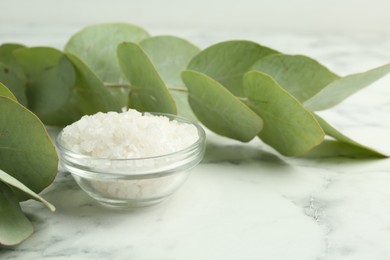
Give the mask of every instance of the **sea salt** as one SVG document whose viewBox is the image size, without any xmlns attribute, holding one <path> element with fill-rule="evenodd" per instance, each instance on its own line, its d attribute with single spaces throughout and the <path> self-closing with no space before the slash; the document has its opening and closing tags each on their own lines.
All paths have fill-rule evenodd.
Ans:
<svg viewBox="0 0 390 260">
<path fill-rule="evenodd" d="M 197 141 L 199 137 L 196 127 L 190 124 L 180 123 L 165 116 L 160 116 L 149 114 L 143 114 L 135 110 L 130 110 L 120 113 L 115 112 L 99 113 L 89 116 L 84 116 L 78 121 L 64 128 L 62 136 L 62 141 L 65 147 L 73 152 L 94 157 L 111 159 L 132 158 L 140 158 L 158 156 L 179 151 L 189 146 Z"/>
<path fill-rule="evenodd" d="M 132 200 L 135 204 L 149 203 L 153 201 L 157 201 L 173 192 L 188 176 L 188 169 L 183 168 L 191 157 L 186 153 L 178 153 L 173 156 L 160 156 L 175 153 L 192 145 L 200 138 L 197 127 L 191 124 L 176 121 L 164 116 L 144 114 L 131 109 L 121 113 L 114 112 L 102 113 L 83 117 L 78 121 L 64 128 L 61 137 L 61 144 L 69 150 L 75 153 L 90 156 L 77 159 L 79 163 L 87 167 L 78 171 L 105 172 L 105 176 L 86 178 L 77 174 L 73 175 L 78 184 L 91 196 L 103 203 L 127 203 Z M 172 174 L 175 169 L 180 169 L 181 174 Z M 138 160 L 115 160 L 116 159 L 140 159 Z M 110 173 L 114 173 L 113 178 L 109 177 Z M 120 178 L 115 177 L 115 174 L 120 174 Z M 100 158 L 109 159 L 113 160 L 101 160 Z"/>
</svg>

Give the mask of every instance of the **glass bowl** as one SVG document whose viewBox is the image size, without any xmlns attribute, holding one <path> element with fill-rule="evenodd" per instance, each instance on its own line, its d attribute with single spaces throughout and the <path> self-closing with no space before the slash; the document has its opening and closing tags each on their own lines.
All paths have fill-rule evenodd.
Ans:
<svg viewBox="0 0 390 260">
<path fill-rule="evenodd" d="M 156 204 L 162 201 L 172 194 L 182 185 L 189 175 L 191 169 L 195 166 L 202 160 L 205 150 L 205 141 L 206 137 L 203 128 L 198 124 L 181 117 L 173 115 L 152 113 L 154 115 L 162 115 L 167 117 L 171 120 L 175 120 L 180 123 L 192 124 L 197 128 L 199 137 L 197 141 L 188 147 L 176 152 L 153 157 L 121 159 L 114 159 L 98 158 L 72 152 L 63 145 L 61 136 L 63 131 L 60 132 L 56 140 L 56 144 L 59 152 L 61 166 L 67 171 L 70 172 L 77 183 L 88 195 L 103 205 L 118 208 L 124 208 L 141 207 Z"/>
</svg>

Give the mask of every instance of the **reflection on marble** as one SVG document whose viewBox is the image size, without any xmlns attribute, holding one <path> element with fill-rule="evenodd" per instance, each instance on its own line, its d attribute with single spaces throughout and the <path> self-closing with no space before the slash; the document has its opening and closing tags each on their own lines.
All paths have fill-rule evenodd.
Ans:
<svg viewBox="0 0 390 260">
<path fill-rule="evenodd" d="M 245 144 L 208 133 L 208 144 L 205 159 L 194 171 L 184 186 L 165 203 L 153 207 L 127 211 L 116 211 L 101 207 L 81 191 L 68 173 L 60 172 L 52 185 L 42 195 L 57 207 L 57 211 L 52 213 L 35 201 L 24 202 L 22 207 L 34 224 L 36 233 L 21 245 L 9 248 L 0 248 L 0 259 L 161 259 L 165 260 L 194 259 L 264 259 L 330 260 L 337 259 L 390 259 L 390 159 L 374 160 L 357 160 L 342 158 L 319 158 L 315 159 L 285 158 L 258 140 Z M 261 40 L 265 44 L 290 53 L 304 53 L 315 57 L 336 71 L 352 73 L 390 62 L 390 38 L 307 35 L 259 35 L 241 33 L 241 38 Z M 330 121 L 344 131 L 384 151 L 390 152 L 390 122 L 388 118 L 390 107 L 390 75 L 362 91 L 339 106 L 322 114 Z M 238 37 L 228 35 L 212 36 L 195 32 L 184 36 L 204 45 L 225 39 Z M 14 35 L 0 30 L 0 40 L 9 39 Z M 17 37 L 29 39 L 30 35 L 23 36 L 23 29 Z M 51 39 L 49 34 L 45 40 L 49 43 Z M 61 37 L 66 38 L 68 30 Z M 52 45 L 58 45 L 58 39 Z"/>
</svg>

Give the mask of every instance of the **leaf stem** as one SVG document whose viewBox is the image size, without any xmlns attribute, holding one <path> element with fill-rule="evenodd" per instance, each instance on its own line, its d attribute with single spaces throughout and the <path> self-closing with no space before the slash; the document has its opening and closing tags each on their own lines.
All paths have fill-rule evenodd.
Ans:
<svg viewBox="0 0 390 260">
<path fill-rule="evenodd" d="M 130 90 L 135 88 L 135 87 L 129 84 L 121 83 L 104 83 L 105 86 L 109 88 L 122 88 Z M 168 88 L 170 91 L 186 93 L 188 94 L 189 93 L 188 89 L 180 87 L 168 87 Z M 248 101 L 248 98 L 244 97 L 239 97 L 237 96 L 236 98 L 245 103 L 249 102 Z"/>
<path fill-rule="evenodd" d="M 104 86 L 108 88 L 122 88 L 131 90 L 135 87 L 129 84 L 123 83 L 104 83 Z M 169 90 L 172 91 L 187 93 L 189 93 L 187 89 L 179 87 L 168 87 Z"/>
<path fill-rule="evenodd" d="M 249 100 L 247 99 L 249 98 L 243 97 L 237 97 L 239 96 L 235 97 L 241 101 L 246 104 Z"/>
<path fill-rule="evenodd" d="M 120 83 L 104 83 L 104 86 L 110 88 L 120 88 L 131 89 L 131 85 L 130 84 Z"/>
<path fill-rule="evenodd" d="M 187 89 L 178 87 L 168 87 L 169 90 L 172 91 L 187 93 L 188 95 L 189 91 Z"/>
</svg>

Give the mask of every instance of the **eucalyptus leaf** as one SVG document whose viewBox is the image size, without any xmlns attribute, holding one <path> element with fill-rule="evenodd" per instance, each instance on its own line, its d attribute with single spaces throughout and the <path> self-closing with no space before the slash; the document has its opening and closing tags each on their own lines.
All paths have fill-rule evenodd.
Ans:
<svg viewBox="0 0 390 260">
<path fill-rule="evenodd" d="M 23 70 L 20 65 L 16 60 L 13 54 L 14 51 L 25 47 L 23 45 L 15 44 L 4 44 L 0 46 L 0 82 L 4 83 L 11 91 L 16 97 L 21 104 L 27 106 L 26 85 L 26 80 L 24 75 Z"/>
<path fill-rule="evenodd" d="M 116 52 L 117 46 L 121 43 L 127 41 L 138 42 L 149 37 L 149 34 L 143 29 L 134 25 L 123 23 L 108 23 L 104 24 L 99 24 L 86 27 L 72 36 L 65 46 L 65 51 L 77 56 L 91 68 L 103 82 L 116 83 L 123 83 L 124 81 L 121 70 L 118 63 Z"/>
<path fill-rule="evenodd" d="M 257 115 L 218 82 L 204 74 L 194 71 L 187 70 L 182 73 L 182 78 L 189 91 L 189 103 L 195 114 L 202 123 L 211 130 L 218 134 L 231 138 L 245 142 L 249 141 L 259 134 L 263 126 L 263 119 Z"/>
<path fill-rule="evenodd" d="M 11 67 L 7 65 L 0 62 L 0 82 L 8 86 L 11 91 L 17 98 L 22 104 L 27 105 L 26 86 L 26 80 L 22 77 Z"/>
<path fill-rule="evenodd" d="M 240 41 L 236 40 L 234 41 L 229 41 L 218 43 L 209 47 L 202 51 L 192 59 L 188 66 L 188 69 L 204 73 L 219 82 L 236 96 L 244 96 L 243 84 L 242 82 L 244 74 L 250 70 L 255 62 L 269 55 L 278 53 L 278 52 L 267 47 L 262 46 L 254 42 L 246 41 Z"/>
<path fill-rule="evenodd" d="M 0 181 L 9 185 L 25 193 L 31 197 L 32 198 L 37 200 L 41 202 L 53 212 L 55 211 L 55 207 L 50 203 L 33 191 L 26 186 L 21 182 L 15 178 L 5 172 L 1 170 L 0 171 Z"/>
<path fill-rule="evenodd" d="M 122 107 L 120 103 L 116 98 L 104 85 L 104 84 L 88 66 L 76 56 L 66 52 L 66 56 L 70 61 L 74 68 L 76 77 L 75 86 L 74 84 L 72 99 L 71 97 L 70 105 L 77 106 L 82 116 L 83 115 L 90 115 L 99 112 L 120 111 Z"/>
<path fill-rule="evenodd" d="M 17 101 L 16 98 L 8 88 L 0 82 L 0 96 L 7 97 L 15 101 Z"/>
<path fill-rule="evenodd" d="M 324 88 L 314 96 L 305 102 L 305 106 L 314 111 L 322 110 L 330 108 L 338 104 L 346 98 L 367 86 L 386 75 L 390 72 L 390 63 L 382 66 L 360 73 L 349 75 L 339 79 L 331 83 Z"/>
<path fill-rule="evenodd" d="M 173 114 L 177 114 L 176 106 L 173 98 L 164 82 L 154 66 L 151 60 L 142 48 L 137 43 L 128 42 L 118 45 L 118 56 L 121 69 L 132 85 L 129 97 L 129 107 L 133 108 L 139 111 L 154 112 L 159 112 Z"/>
<path fill-rule="evenodd" d="M 12 65 L 10 66 L 14 66 L 18 67 L 18 65 L 15 60 L 13 54 L 14 51 L 18 49 L 25 48 L 25 46 L 20 44 L 12 43 L 8 43 L 0 45 L 0 61 Z"/>
<path fill-rule="evenodd" d="M 187 40 L 178 37 L 170 36 L 157 36 L 148 38 L 140 42 L 141 48 L 145 51 L 155 67 L 157 71 L 169 89 L 176 102 L 178 113 L 180 115 L 193 120 L 196 118 L 188 104 L 188 91 L 181 79 L 181 73 L 187 66 L 190 60 L 201 50 Z"/>
<path fill-rule="evenodd" d="M 33 226 L 32 224 L 23 213 L 21 209 L 18 201 L 15 195 L 11 189 L 6 185 L 0 181 L 0 245 L 12 246 L 18 244 L 29 237 L 33 232 Z"/>
<path fill-rule="evenodd" d="M 188 119 L 193 121 L 197 121 L 197 117 L 196 116 L 193 112 L 189 104 L 188 99 L 189 94 L 188 93 L 188 89 L 186 88 L 178 88 L 174 91 L 171 91 L 171 94 L 175 101 L 176 106 L 178 111 L 177 114 Z"/>
<path fill-rule="evenodd" d="M 324 140 L 320 145 L 314 148 L 304 155 L 305 158 L 333 158 L 337 157 L 358 158 L 384 158 L 384 156 L 376 152 L 369 149 L 344 142 L 335 140 Z"/>
<path fill-rule="evenodd" d="M 328 69 L 316 61 L 308 57 L 301 55 L 296 55 L 277 54 L 273 55 L 270 55 L 260 60 L 253 65 L 251 69 L 260 71 L 271 76 L 276 82 L 301 102 L 303 102 L 309 99 L 319 92 L 319 91 L 332 82 L 340 78 L 339 76 L 333 73 Z"/>
<path fill-rule="evenodd" d="M 169 86 L 175 87 L 184 86 L 184 84 L 181 79 L 181 72 L 185 69 L 192 58 L 201 51 L 200 49 L 185 39 L 173 36 L 156 36 L 145 39 L 139 43 L 139 44 L 148 56 L 154 65 L 159 74 L 165 83 Z"/>
<path fill-rule="evenodd" d="M 38 116 L 45 124 L 54 125 L 61 124 L 63 121 L 59 113 L 68 102 L 72 94 L 75 81 L 75 72 L 71 63 L 62 52 L 53 48 L 45 47 L 36 47 L 34 48 L 22 48 L 15 51 L 14 54 L 17 60 L 22 66 L 28 78 L 27 90 L 28 108 Z"/>
<path fill-rule="evenodd" d="M 264 120 L 264 129 L 259 133 L 259 137 L 266 143 L 271 146 L 283 155 L 292 156 L 301 156 L 320 144 L 324 138 L 324 133 L 320 126 L 310 111 L 307 110 L 297 99 L 292 96 L 268 75 L 261 72 L 253 71 L 247 73 L 244 78 L 244 85 L 248 102 L 248 106 Z"/>
<path fill-rule="evenodd" d="M 336 140 L 340 142 L 339 144 L 329 142 L 325 145 L 327 149 L 320 147 L 318 147 L 317 151 L 312 154 L 320 154 L 318 153 L 326 154 L 326 150 L 328 150 L 328 153 L 333 155 L 338 154 L 345 156 L 355 157 L 359 157 L 363 156 L 368 157 L 386 157 L 386 155 L 380 153 L 353 140 L 340 132 L 332 126 L 321 117 L 317 114 L 313 113 L 317 121 L 320 125 L 326 134 L 327 135 L 332 137 Z"/>
<path fill-rule="evenodd" d="M 41 122 L 35 115 L 20 104 L 6 97 L 0 97 L 0 169 L 17 179 L 37 194 L 52 183 L 57 173 L 58 159 L 56 151 L 47 133 L 45 128 Z M 25 199 L 29 198 L 22 192 L 15 190 L 19 199 Z"/>
</svg>

